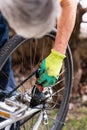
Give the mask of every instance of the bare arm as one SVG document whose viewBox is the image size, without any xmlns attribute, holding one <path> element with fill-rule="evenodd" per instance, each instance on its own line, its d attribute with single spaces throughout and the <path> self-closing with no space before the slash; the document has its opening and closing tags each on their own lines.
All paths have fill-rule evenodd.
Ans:
<svg viewBox="0 0 87 130">
<path fill-rule="evenodd" d="M 62 9 L 62 13 L 59 20 L 58 19 L 57 26 L 58 30 L 57 28 L 57 34 L 55 42 L 53 49 L 54 49 L 63 54 L 65 54 L 68 42 L 72 32 L 74 26 L 76 15 L 77 4 L 76 0 L 62 0 L 61 5 Z"/>
</svg>

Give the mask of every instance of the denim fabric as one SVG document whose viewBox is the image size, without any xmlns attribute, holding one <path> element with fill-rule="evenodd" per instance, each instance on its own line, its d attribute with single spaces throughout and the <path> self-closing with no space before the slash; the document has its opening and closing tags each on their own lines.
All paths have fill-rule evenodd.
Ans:
<svg viewBox="0 0 87 130">
<path fill-rule="evenodd" d="M 15 82 L 13 74 L 13 71 L 11 65 L 11 59 L 10 57 L 4 66 L 2 70 L 2 72 L 0 72 L 0 89 L 2 89 L 4 93 L 8 93 L 9 92 L 14 88 L 15 88 Z M 1 13 L 0 14 L 0 49 L 8 39 L 10 37 L 8 35 L 9 31 L 7 23 Z"/>
<path fill-rule="evenodd" d="M 15 82 L 13 74 L 12 66 L 11 57 L 10 57 L 4 66 L 1 72 L 0 73 L 0 89 L 2 89 L 2 92 L 5 94 L 9 93 L 11 91 L 15 88 L 16 84 L 15 86 Z M 10 37 L 8 35 L 9 31 L 7 23 L 1 13 L 0 14 L 0 50 L 1 48 L 8 39 Z M 14 124 L 13 124 L 10 129 L 10 130 L 14 130 Z M 4 119 L 0 118 L 0 122 Z M 18 121 L 16 125 L 18 126 L 19 124 L 19 123 Z M 14 95 L 16 92 L 13 93 L 13 94 Z M 18 130 L 20 130 L 19 127 L 18 128 Z M 6 129 L 1 129 L 4 130 Z"/>
<path fill-rule="evenodd" d="M 8 28 L 7 23 L 1 13 L 0 14 L 0 47 L 4 45 L 4 44 L 8 39 L 8 32 L 9 32 Z"/>
</svg>

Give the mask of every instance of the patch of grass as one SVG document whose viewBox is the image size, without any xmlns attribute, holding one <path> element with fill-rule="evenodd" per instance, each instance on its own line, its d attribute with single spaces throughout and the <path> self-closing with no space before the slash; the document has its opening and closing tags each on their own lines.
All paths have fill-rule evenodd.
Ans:
<svg viewBox="0 0 87 130">
<path fill-rule="evenodd" d="M 74 113 L 76 111 L 72 112 L 72 114 L 70 115 L 71 119 L 70 117 L 67 122 L 66 123 L 66 124 L 63 128 L 63 130 L 87 130 L 87 108 L 83 107 L 81 107 L 78 109 L 78 113 L 76 113 L 78 114 Z"/>
</svg>

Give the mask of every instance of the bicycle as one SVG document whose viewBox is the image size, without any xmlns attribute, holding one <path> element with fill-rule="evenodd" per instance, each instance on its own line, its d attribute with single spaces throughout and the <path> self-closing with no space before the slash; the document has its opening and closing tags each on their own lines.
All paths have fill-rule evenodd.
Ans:
<svg viewBox="0 0 87 130">
<path fill-rule="evenodd" d="M 44 92 L 46 96 L 46 100 L 45 101 L 41 101 L 37 106 L 31 107 L 29 106 L 32 98 L 32 96 L 31 92 L 36 80 L 36 73 L 43 58 L 44 58 L 48 55 L 53 44 L 55 39 L 56 33 L 56 29 L 50 33 L 45 36 L 44 36 L 43 40 L 41 39 L 31 39 L 29 40 L 17 35 L 13 36 L 2 48 L 0 52 L 0 68 L 1 72 L 4 65 L 9 57 L 13 57 L 11 58 L 14 59 L 16 54 L 17 61 L 12 59 L 13 65 L 14 76 L 17 84 L 16 83 L 16 88 L 5 97 L 3 102 L 0 102 L 0 112 L 0 116 L 5 118 L 5 120 L 0 123 L 0 129 L 5 128 L 5 130 L 9 130 L 12 124 L 16 124 L 17 121 L 21 122 L 12 130 L 18 130 L 16 129 L 20 128 L 20 130 L 48 130 L 61 130 L 63 126 L 64 124 L 65 126 L 65 120 L 67 115 L 72 87 L 73 69 L 73 64 L 72 57 L 70 49 L 68 44 L 66 53 L 66 57 L 63 63 L 59 78 L 55 85 L 49 87 L 44 89 Z M 17 89 L 19 89 L 20 93 L 11 97 L 10 98 L 11 94 Z M 23 48 L 29 48 L 29 52 L 23 58 L 24 51 L 22 49 L 27 50 Z M 26 56 L 27 60 L 24 60 Z M 39 42 L 43 42 L 42 41 L 44 42 L 40 44 Z M 3 72 L 6 77 L 7 75 Z M 29 62 L 27 63 L 27 65 L 25 61 Z M 51 44 L 51 47 L 48 45 Z M 21 55 L 20 51 L 21 52 L 23 53 Z M 27 42 L 30 41 L 30 43 Z M 6 105 L 5 106 L 5 107 L 2 106 Z"/>
</svg>

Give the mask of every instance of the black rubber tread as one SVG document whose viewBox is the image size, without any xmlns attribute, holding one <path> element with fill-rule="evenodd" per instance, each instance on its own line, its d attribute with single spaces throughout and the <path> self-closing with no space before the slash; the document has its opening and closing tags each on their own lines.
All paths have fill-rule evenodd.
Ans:
<svg viewBox="0 0 87 130">
<path fill-rule="evenodd" d="M 27 40 L 27 39 L 24 38 L 18 35 L 16 35 L 13 37 L 9 40 L 8 39 L 8 43 L 7 41 L 2 48 L 0 50 L 0 71 L 7 60 L 9 56 L 10 54 L 11 56 L 11 54 L 14 50 L 15 49 L 19 47 L 17 46 L 19 46 Z"/>
<path fill-rule="evenodd" d="M 65 87 L 63 88 L 65 88 L 63 97 L 61 105 L 59 110 L 58 115 L 56 119 L 57 123 L 55 121 L 55 125 L 53 129 L 52 127 L 52 130 L 61 130 L 63 126 L 65 123 L 64 124 L 66 116 L 68 111 L 70 98 L 72 88 L 73 76 L 73 65 L 71 52 L 69 47 L 68 45 L 66 56 L 67 57 L 65 61 L 65 66 L 68 66 L 68 73 L 66 73 L 66 78 L 67 84 L 65 84 Z M 62 112 L 62 116 L 61 114 Z"/>
<path fill-rule="evenodd" d="M 54 124 L 53 128 L 50 130 L 61 130 L 64 124 L 65 124 L 65 120 L 68 110 L 69 106 L 69 102 L 72 89 L 73 77 L 73 62 L 72 55 L 69 45 L 68 46 L 66 52 L 66 58 L 64 62 L 66 67 L 68 68 L 67 72 L 65 78 L 66 76 L 66 83 L 64 88 L 65 88 L 63 97 L 62 102 L 60 108 L 58 112 L 58 114 L 56 118 L 56 122 Z M 55 31 L 51 32 L 49 36 L 55 40 L 56 33 L 56 29 Z M 62 112 L 62 116 L 61 114 Z"/>
</svg>

